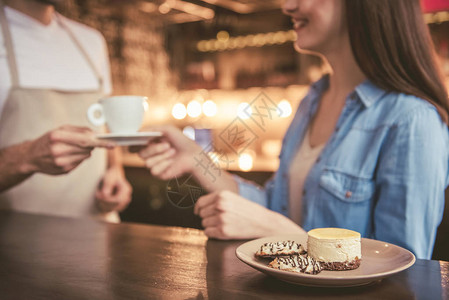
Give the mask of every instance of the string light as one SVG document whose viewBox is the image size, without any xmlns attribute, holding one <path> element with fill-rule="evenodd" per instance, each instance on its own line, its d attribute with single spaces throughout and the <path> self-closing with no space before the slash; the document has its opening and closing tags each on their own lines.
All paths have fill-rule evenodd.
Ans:
<svg viewBox="0 0 449 300">
<path fill-rule="evenodd" d="M 449 21 L 449 12 L 447 11 L 443 11 L 439 12 L 433 13 L 428 13 L 424 14 L 424 19 L 427 24 L 438 23 Z"/>
<path fill-rule="evenodd" d="M 253 34 L 242 36 L 230 37 L 228 32 L 224 31 L 217 32 L 217 38 L 209 40 L 202 40 L 196 43 L 196 47 L 198 51 L 203 52 L 209 52 L 222 51 L 245 48 L 246 47 L 260 47 L 268 45 L 281 44 L 296 41 L 296 33 L 294 30 L 283 31 Z"/>
<path fill-rule="evenodd" d="M 226 31 L 219 31 L 216 36 L 218 41 L 225 42 L 226 42 L 229 40 L 229 36 L 230 37 L 228 32 Z"/>
</svg>

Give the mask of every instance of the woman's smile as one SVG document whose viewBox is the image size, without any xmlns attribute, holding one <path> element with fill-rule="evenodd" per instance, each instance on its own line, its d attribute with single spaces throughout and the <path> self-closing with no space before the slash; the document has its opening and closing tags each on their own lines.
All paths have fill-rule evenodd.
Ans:
<svg viewBox="0 0 449 300">
<path fill-rule="evenodd" d="M 293 26 L 293 27 L 295 31 L 299 31 L 308 25 L 309 22 L 308 19 L 304 18 L 292 18 Z"/>
</svg>

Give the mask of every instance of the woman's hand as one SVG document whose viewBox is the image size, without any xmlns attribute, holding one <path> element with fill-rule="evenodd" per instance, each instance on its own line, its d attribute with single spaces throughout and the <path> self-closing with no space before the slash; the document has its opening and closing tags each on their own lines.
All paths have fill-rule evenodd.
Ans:
<svg viewBox="0 0 449 300">
<path fill-rule="evenodd" d="M 98 208 L 103 212 L 118 211 L 123 211 L 127 207 L 131 200 L 132 188 L 128 181 L 125 179 L 123 168 L 118 166 L 114 166 L 107 169 L 101 182 L 95 194 Z"/>
<path fill-rule="evenodd" d="M 116 144 L 106 141 L 98 140 L 92 130 L 86 127 L 78 127 L 69 125 L 65 125 L 49 132 L 40 137 L 35 140 L 25 143 L 23 147 L 26 147 L 26 152 L 25 163 L 22 169 L 29 173 L 39 172 L 54 175 L 67 173 L 76 168 L 79 164 L 90 156 L 93 149 L 97 147 L 113 148 Z"/>
<path fill-rule="evenodd" d="M 138 152 L 139 155 L 145 162 L 146 167 L 151 171 L 152 175 L 161 179 L 166 180 L 183 175 L 184 174 L 193 172 L 195 165 L 195 156 L 199 156 L 203 149 L 193 141 L 188 138 L 178 129 L 172 126 L 160 126 L 162 127 L 152 128 L 152 130 L 163 132 L 163 137 L 159 140 L 150 142 L 146 147 Z"/>
<path fill-rule="evenodd" d="M 205 229 L 205 234 L 209 237 L 219 239 L 249 239 L 278 234 L 294 233 L 305 234 L 303 229 L 289 219 L 282 215 L 244 198 L 230 191 L 222 191 L 209 194 L 200 198 L 195 205 L 194 212 L 202 218 L 202 224 Z"/>
<path fill-rule="evenodd" d="M 163 133 L 163 138 L 159 140 L 150 142 L 145 148 L 138 150 L 138 154 L 145 162 L 147 168 L 151 171 L 152 175 L 157 177 L 163 180 L 167 180 L 181 176 L 185 174 L 192 174 L 195 179 L 204 189 L 210 192 L 219 191 L 226 189 L 238 192 L 238 186 L 232 175 L 221 169 L 213 162 L 200 146 L 190 139 L 185 136 L 180 130 L 172 126 L 151 127 L 151 130 L 159 131 Z M 130 151 L 137 152 L 135 148 Z"/>
</svg>

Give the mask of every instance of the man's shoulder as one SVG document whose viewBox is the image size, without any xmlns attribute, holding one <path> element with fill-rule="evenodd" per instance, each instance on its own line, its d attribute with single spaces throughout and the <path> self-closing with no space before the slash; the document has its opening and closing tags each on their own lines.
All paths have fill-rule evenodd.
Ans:
<svg viewBox="0 0 449 300">
<path fill-rule="evenodd" d="M 94 28 L 82 23 L 66 17 L 60 14 L 57 14 L 62 23 L 67 26 L 77 37 L 85 39 L 102 41 L 105 39 L 104 38 L 101 32 Z"/>
</svg>

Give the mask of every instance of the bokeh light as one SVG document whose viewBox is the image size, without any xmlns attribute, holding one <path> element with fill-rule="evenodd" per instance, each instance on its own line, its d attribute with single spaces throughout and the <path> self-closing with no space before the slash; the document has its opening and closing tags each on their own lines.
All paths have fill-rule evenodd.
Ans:
<svg viewBox="0 0 449 300">
<path fill-rule="evenodd" d="M 253 167 L 253 158 L 250 154 L 244 153 L 239 156 L 238 163 L 239 167 L 241 170 L 246 172 L 251 170 Z"/>
<path fill-rule="evenodd" d="M 252 110 L 249 104 L 245 102 L 239 104 L 237 109 L 237 113 L 238 117 L 239 117 L 244 120 L 250 118 L 252 114 Z"/>
<path fill-rule="evenodd" d="M 289 117 L 292 113 L 292 108 L 290 102 L 284 99 L 278 103 L 278 111 L 279 115 L 281 118 L 285 118 Z"/>
<path fill-rule="evenodd" d="M 183 134 L 192 140 L 195 140 L 195 130 L 194 128 L 190 126 L 186 126 L 183 130 Z"/>
<path fill-rule="evenodd" d="M 211 117 L 215 116 L 217 113 L 217 105 L 211 100 L 206 100 L 208 101 L 204 102 L 202 108 L 203 108 L 203 112 L 206 116 Z"/>
<path fill-rule="evenodd" d="M 200 116 L 202 112 L 202 108 L 200 103 L 198 101 L 194 100 L 193 100 L 189 102 L 187 106 L 187 113 L 190 117 L 195 118 Z"/>
<path fill-rule="evenodd" d="M 174 105 L 172 109 L 172 116 L 176 119 L 180 120 L 185 118 L 187 114 L 186 108 L 184 104 L 180 103 L 178 103 Z"/>
</svg>

